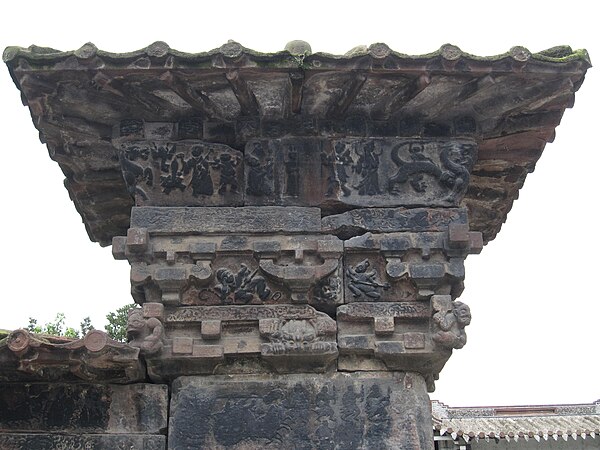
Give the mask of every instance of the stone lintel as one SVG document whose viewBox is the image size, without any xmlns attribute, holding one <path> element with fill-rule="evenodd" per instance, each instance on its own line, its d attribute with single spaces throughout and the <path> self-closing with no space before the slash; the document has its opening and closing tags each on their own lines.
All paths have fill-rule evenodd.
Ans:
<svg viewBox="0 0 600 450">
<path fill-rule="evenodd" d="M 131 221 L 131 227 L 146 228 L 152 234 L 190 234 L 194 233 L 211 234 L 268 233 L 284 232 L 289 233 L 308 233 L 321 231 L 321 213 L 319 208 L 305 207 L 290 207 L 268 206 L 266 207 L 137 207 L 132 208 Z"/>
<path fill-rule="evenodd" d="M 169 449 L 194 448 L 224 449 L 229 448 L 250 448 L 279 449 L 283 448 L 354 449 L 360 448 L 413 450 L 430 448 L 433 441 L 431 424 L 431 415 L 425 380 L 420 374 L 398 372 L 394 373 L 339 373 L 323 375 L 298 374 L 285 376 L 181 377 L 173 382 L 169 436 Z"/>
</svg>

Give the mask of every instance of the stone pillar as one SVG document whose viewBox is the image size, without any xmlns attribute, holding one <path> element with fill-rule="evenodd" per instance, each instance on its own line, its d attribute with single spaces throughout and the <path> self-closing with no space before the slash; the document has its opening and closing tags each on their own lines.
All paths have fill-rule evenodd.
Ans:
<svg viewBox="0 0 600 450">
<path fill-rule="evenodd" d="M 181 138 L 175 124 L 121 124 L 113 143 L 119 151 L 124 178 L 135 201 L 127 236 L 113 238 L 113 256 L 131 263 L 132 296 L 143 308 L 129 317 L 130 344 L 140 347 L 152 381 L 172 383 L 169 448 L 283 448 L 356 449 L 360 448 L 429 449 L 433 443 L 428 393 L 453 350 L 466 344 L 465 326 L 471 321 L 468 306 L 454 300 L 462 291 L 464 257 L 483 248 L 481 233 L 469 232 L 467 210 L 458 206 L 466 191 L 477 144 L 469 139 L 344 138 L 300 137 L 248 140 L 243 152 L 225 145 Z"/>
</svg>

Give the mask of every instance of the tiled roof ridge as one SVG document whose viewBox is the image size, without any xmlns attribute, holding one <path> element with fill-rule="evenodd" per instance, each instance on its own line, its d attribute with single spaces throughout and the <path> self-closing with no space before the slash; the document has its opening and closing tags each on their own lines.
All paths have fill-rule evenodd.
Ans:
<svg viewBox="0 0 600 450">
<path fill-rule="evenodd" d="M 419 55 L 411 55 L 394 51 L 386 43 L 374 43 L 369 46 L 363 45 L 355 47 L 343 55 L 336 55 L 324 52 L 313 53 L 309 44 L 302 41 L 291 41 L 283 51 L 266 53 L 249 49 L 234 41 L 230 41 L 217 48 L 204 52 L 193 53 L 174 50 L 164 41 L 157 41 L 142 49 L 124 53 L 104 51 L 97 48 L 94 44 L 89 42 L 76 50 L 62 51 L 47 47 L 32 45 L 27 48 L 16 46 L 9 46 L 4 50 L 3 61 L 9 63 L 20 57 L 35 63 L 54 62 L 74 57 L 81 61 L 89 60 L 95 57 L 116 61 L 125 61 L 142 57 L 157 59 L 171 58 L 185 62 L 200 62 L 218 56 L 233 60 L 245 57 L 254 62 L 267 58 L 271 60 L 287 61 L 293 64 L 310 64 L 311 60 L 334 60 L 338 62 L 366 57 L 379 61 L 388 57 L 409 61 L 434 59 L 440 57 L 447 61 L 456 61 L 462 58 L 468 60 L 480 62 L 495 62 L 508 58 L 522 64 L 532 61 L 554 63 L 583 62 L 586 66 L 591 67 L 591 62 L 588 53 L 585 49 L 573 50 L 569 45 L 557 46 L 535 53 L 522 46 L 514 46 L 504 53 L 488 56 L 477 56 L 463 51 L 457 46 L 450 44 L 444 44 L 436 51 Z M 316 63 L 312 68 L 319 68 Z"/>
<path fill-rule="evenodd" d="M 514 440 L 523 439 L 547 440 L 551 438 L 556 440 L 560 438 L 564 440 L 590 437 L 595 439 L 600 433 L 600 399 L 592 403 L 572 404 L 533 405 L 481 407 L 450 407 L 440 402 L 433 400 L 432 405 L 434 423 L 432 428 L 442 436 L 450 436 L 454 439 L 462 438 L 467 442 L 472 439 Z M 554 419 L 550 424 L 547 419 Z M 581 419 L 578 423 L 574 418 Z"/>
<path fill-rule="evenodd" d="M 528 416 L 537 413 L 540 415 L 570 415 L 593 414 L 600 414 L 600 399 L 590 403 L 560 404 L 528 405 L 510 405 L 453 407 L 436 400 L 432 400 L 434 412 L 442 413 L 444 418 L 473 417 L 497 417 L 518 416 L 520 412 Z"/>
</svg>

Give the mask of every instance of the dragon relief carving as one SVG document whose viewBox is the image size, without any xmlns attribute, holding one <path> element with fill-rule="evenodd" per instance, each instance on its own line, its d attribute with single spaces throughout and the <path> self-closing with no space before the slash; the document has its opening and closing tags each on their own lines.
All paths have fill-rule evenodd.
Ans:
<svg viewBox="0 0 600 450">
<path fill-rule="evenodd" d="M 450 195 L 461 194 L 467 187 L 473 162 L 473 145 L 463 143 L 451 142 L 443 144 L 440 154 L 441 167 L 424 153 L 424 144 L 417 142 L 397 144 L 391 151 L 391 159 L 399 169 L 388 179 L 388 189 L 391 194 L 396 193 L 398 189 L 397 185 L 408 183 L 416 193 L 425 193 L 429 186 L 426 175 L 435 180 L 442 186 L 450 190 Z M 403 160 L 400 156 L 400 151 L 408 146 L 409 161 Z"/>
</svg>

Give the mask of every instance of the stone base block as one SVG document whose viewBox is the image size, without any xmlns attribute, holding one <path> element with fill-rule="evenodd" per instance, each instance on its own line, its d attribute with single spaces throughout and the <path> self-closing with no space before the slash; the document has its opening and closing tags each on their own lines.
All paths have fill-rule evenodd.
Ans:
<svg viewBox="0 0 600 450">
<path fill-rule="evenodd" d="M 0 449 L 88 448 L 160 448 L 156 447 L 106 445 L 89 447 L 76 445 L 59 444 L 63 438 L 67 442 L 80 437 L 56 436 L 45 435 L 48 433 L 83 434 L 105 433 L 110 434 L 128 434 L 141 433 L 149 435 L 163 433 L 167 426 L 168 389 L 166 385 L 138 384 L 126 385 L 75 384 L 59 383 L 0 383 Z M 143 442 L 137 437 L 115 438 L 115 442 Z M 50 443 L 39 446 L 29 446 L 24 444 L 36 439 Z M 31 435 L 28 433 L 45 433 L 41 435 Z M 95 442 L 96 437 L 90 439 Z M 57 445 L 50 445 L 53 441 Z"/>
<path fill-rule="evenodd" d="M 274 376 L 242 376 L 180 377 L 173 383 L 170 416 L 168 446 L 169 450 L 197 449 L 283 449 L 306 450 L 397 449 L 412 450 L 432 448 L 433 442 L 430 404 L 424 379 L 419 373 L 338 373 L 334 375 L 302 374 Z"/>
<path fill-rule="evenodd" d="M 7 450 L 42 450 L 75 449 L 111 450 L 120 449 L 153 450 L 164 450 L 166 446 L 166 436 L 125 435 L 112 434 L 95 435 L 79 434 L 75 435 L 53 434 L 18 434 L 14 433 L 6 434 L 0 433 L 0 449 Z"/>
</svg>

